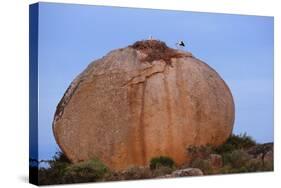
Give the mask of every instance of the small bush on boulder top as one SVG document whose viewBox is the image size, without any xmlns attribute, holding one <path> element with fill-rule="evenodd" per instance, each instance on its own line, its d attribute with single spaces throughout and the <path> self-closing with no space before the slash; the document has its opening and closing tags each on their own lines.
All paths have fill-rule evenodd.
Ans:
<svg viewBox="0 0 281 188">
<path fill-rule="evenodd" d="M 158 156 L 160 157 L 155 157 L 151 159 L 150 164 L 150 169 L 154 170 L 155 169 L 159 168 L 159 167 L 163 166 L 167 167 L 172 168 L 175 166 L 175 162 L 170 158 L 166 156 Z"/>
</svg>

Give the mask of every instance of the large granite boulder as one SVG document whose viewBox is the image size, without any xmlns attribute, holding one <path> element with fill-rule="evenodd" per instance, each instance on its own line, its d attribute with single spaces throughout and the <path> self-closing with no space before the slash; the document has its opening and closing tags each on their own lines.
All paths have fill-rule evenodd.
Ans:
<svg viewBox="0 0 281 188">
<path fill-rule="evenodd" d="M 205 63 L 194 57 L 191 53 L 169 48 L 163 42 L 154 40 L 136 42 L 128 47 L 112 51 L 102 58 L 91 63 L 71 84 L 58 104 L 53 123 L 53 129 L 56 141 L 62 150 L 73 163 L 99 157 L 110 169 L 122 170 L 132 166 L 146 166 L 152 157 L 163 156 L 169 156 L 179 165 L 189 160 L 185 150 L 190 146 L 196 146 L 208 144 L 215 145 L 220 145 L 229 137 L 233 129 L 234 117 L 234 102 L 229 88 L 216 71 Z"/>
</svg>

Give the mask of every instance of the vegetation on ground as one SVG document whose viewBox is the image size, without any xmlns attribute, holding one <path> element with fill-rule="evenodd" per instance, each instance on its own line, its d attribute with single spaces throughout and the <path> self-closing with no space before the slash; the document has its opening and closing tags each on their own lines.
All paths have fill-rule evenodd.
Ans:
<svg viewBox="0 0 281 188">
<path fill-rule="evenodd" d="M 219 153 L 219 154 L 232 152 L 232 151 L 241 149 L 245 149 L 244 150 L 254 146 L 257 145 L 256 141 L 253 140 L 250 136 L 245 133 L 244 134 L 236 135 L 231 135 L 226 142 L 222 145 L 216 148 L 215 147 L 215 152 Z"/>
<path fill-rule="evenodd" d="M 175 166 L 175 162 L 170 158 L 166 156 L 159 156 L 161 157 L 156 157 L 151 159 L 150 164 L 150 169 L 153 170 L 154 170 L 163 166 L 163 167 L 167 167 L 172 168 Z"/>
<path fill-rule="evenodd" d="M 151 159 L 148 167 L 132 167 L 126 170 L 117 172 L 116 171 L 112 171 L 97 158 L 88 161 L 72 164 L 62 152 L 58 152 L 51 161 L 45 161 L 48 165 L 44 167 L 40 167 L 39 163 L 36 165 L 30 166 L 30 177 L 33 182 L 38 182 L 39 185 L 66 184 L 71 183 L 79 183 L 104 181 L 130 180 L 156 178 L 167 175 L 178 169 L 189 168 L 199 168 L 205 175 L 212 174 L 226 174 L 233 173 L 254 172 L 273 171 L 273 144 L 257 144 L 252 138 L 245 134 L 240 135 L 232 135 L 224 144 L 217 147 L 213 147 L 209 145 L 203 146 L 191 147 L 187 148 L 187 155 L 190 160 L 186 164 L 179 166 L 176 165 L 172 158 L 165 156 L 159 156 Z M 211 157 L 213 157 L 220 162 L 214 166 Z M 266 155 L 271 152 L 271 158 Z"/>
<path fill-rule="evenodd" d="M 217 147 L 205 146 L 195 147 L 191 147 L 186 150 L 191 157 L 191 161 L 189 162 L 189 166 L 194 168 L 198 168 L 202 170 L 205 175 L 210 174 L 226 174 L 235 173 L 256 172 L 273 171 L 273 158 L 271 159 L 265 160 L 265 154 L 270 150 L 273 152 L 273 144 L 258 144 L 249 136 L 245 134 L 238 135 L 231 135 L 225 143 Z M 210 160 L 210 154 L 217 154 L 221 156 L 223 165 L 219 168 L 212 168 Z M 271 154 L 273 157 L 273 153 Z"/>
</svg>

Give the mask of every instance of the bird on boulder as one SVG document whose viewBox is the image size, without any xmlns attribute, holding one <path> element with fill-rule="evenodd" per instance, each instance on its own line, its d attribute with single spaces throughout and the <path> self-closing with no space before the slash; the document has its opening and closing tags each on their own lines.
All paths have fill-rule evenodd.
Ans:
<svg viewBox="0 0 281 188">
<path fill-rule="evenodd" d="M 176 43 L 176 47 L 181 49 L 185 47 L 185 44 L 182 40 Z"/>
</svg>

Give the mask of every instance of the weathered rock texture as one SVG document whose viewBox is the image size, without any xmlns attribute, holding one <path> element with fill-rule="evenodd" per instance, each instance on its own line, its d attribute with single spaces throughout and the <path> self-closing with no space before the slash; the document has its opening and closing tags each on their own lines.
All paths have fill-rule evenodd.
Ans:
<svg viewBox="0 0 281 188">
<path fill-rule="evenodd" d="M 160 156 L 169 156 L 179 165 L 189 160 L 185 149 L 192 145 L 198 146 L 207 144 L 218 145 L 223 143 L 231 134 L 234 121 L 234 103 L 230 90 L 215 70 L 196 58 L 190 53 L 169 48 L 162 42 L 154 40 L 137 42 L 131 46 L 113 51 L 102 58 L 91 63 L 70 85 L 57 107 L 53 124 L 53 129 L 56 140 L 60 147 L 73 163 L 97 157 L 112 169 L 118 170 L 125 169 L 131 166 L 142 166 L 147 165 L 152 157 Z"/>
<path fill-rule="evenodd" d="M 177 170 L 175 171 L 170 174 L 167 174 L 163 176 L 159 176 L 158 178 L 171 178 L 180 177 L 195 176 L 202 176 L 204 175 L 202 171 L 200 169 L 196 168 L 185 168 L 187 169 L 183 169 Z"/>
<path fill-rule="evenodd" d="M 196 168 L 186 168 L 188 169 L 177 170 L 173 172 L 170 176 L 171 177 L 178 177 L 193 176 L 200 176 L 204 175 L 202 171 L 200 169 Z"/>
</svg>

